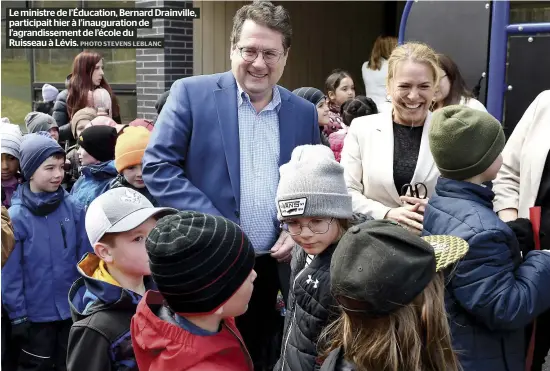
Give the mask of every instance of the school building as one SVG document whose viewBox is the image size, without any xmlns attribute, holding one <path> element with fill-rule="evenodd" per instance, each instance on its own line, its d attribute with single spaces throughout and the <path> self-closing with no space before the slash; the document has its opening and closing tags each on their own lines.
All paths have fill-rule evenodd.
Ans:
<svg viewBox="0 0 550 371">
<path fill-rule="evenodd" d="M 6 32 L 5 9 L 10 7 L 27 8 L 132 8 L 153 8 L 158 7 L 173 8 L 200 7 L 200 20 L 180 20 L 158 19 L 154 20 L 152 29 L 139 29 L 139 36 L 164 37 L 165 45 L 164 49 L 99 49 L 106 59 L 105 76 L 119 100 L 123 122 L 128 122 L 137 117 L 156 119 L 154 104 L 160 94 L 168 89 L 175 80 L 187 76 L 222 72 L 230 69 L 229 44 L 233 15 L 246 1 L 189 1 L 143 0 L 106 1 L 94 0 L 72 0 L 56 1 L 34 0 L 30 1 L 2 1 L 2 34 Z M 291 90 L 301 86 L 312 86 L 323 88 L 325 77 L 335 68 L 344 68 L 354 76 L 358 93 L 363 90 L 360 67 L 369 57 L 373 43 L 380 34 L 397 35 L 404 2 L 386 1 L 273 1 L 284 6 L 290 12 L 293 29 L 292 47 L 280 84 Z M 7 49 L 2 37 L 2 116 L 8 116 L 12 122 L 22 124 L 24 116 L 32 110 L 32 102 L 41 100 L 41 86 L 48 82 L 63 91 L 65 78 L 71 71 L 72 60 L 83 49 Z M 550 21 L 550 2 L 540 2 L 512 1 L 511 23 Z"/>
</svg>

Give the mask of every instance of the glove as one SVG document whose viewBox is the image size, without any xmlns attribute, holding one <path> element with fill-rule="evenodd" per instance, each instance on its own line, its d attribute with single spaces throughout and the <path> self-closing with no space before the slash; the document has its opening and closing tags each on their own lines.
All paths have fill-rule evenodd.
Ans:
<svg viewBox="0 0 550 371">
<path fill-rule="evenodd" d="M 535 243 L 533 234 L 532 225 L 529 219 L 521 218 L 506 223 L 514 232 L 519 243 L 521 252 L 524 258 L 527 254 L 527 253 L 535 249 Z"/>
<path fill-rule="evenodd" d="M 32 324 L 25 319 L 23 320 L 17 320 L 12 322 L 12 326 L 11 333 L 14 340 L 17 340 L 23 343 L 25 343 L 29 338 L 29 334 L 31 325 Z"/>
</svg>

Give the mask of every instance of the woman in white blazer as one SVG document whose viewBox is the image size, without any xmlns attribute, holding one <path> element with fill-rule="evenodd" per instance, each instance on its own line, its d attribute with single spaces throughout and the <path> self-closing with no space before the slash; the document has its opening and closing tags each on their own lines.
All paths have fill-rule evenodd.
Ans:
<svg viewBox="0 0 550 371">
<path fill-rule="evenodd" d="M 372 49 L 370 59 L 363 64 L 361 68 L 365 88 L 366 96 L 372 99 L 376 104 L 379 112 L 383 112 L 388 107 L 387 102 L 387 95 L 386 82 L 388 71 L 388 60 L 392 52 L 397 45 L 397 38 L 389 36 L 379 36 L 376 40 Z"/>
<path fill-rule="evenodd" d="M 503 164 L 495 181 L 493 187 L 495 193 L 494 206 L 495 210 L 504 221 L 510 221 L 519 218 L 529 218 L 529 209 L 534 206 L 536 201 L 543 176 L 543 171 L 549 158 L 550 142 L 550 89 L 539 94 L 528 108 L 515 128 L 507 143 L 503 152 Z"/>
<path fill-rule="evenodd" d="M 443 54 L 439 54 L 438 57 L 439 66 L 441 70 L 439 85 L 436 95 L 434 110 L 450 105 L 460 104 L 477 110 L 488 112 L 481 102 L 474 98 L 472 92 L 467 88 L 466 83 L 460 72 L 459 68 L 451 58 Z"/>
<path fill-rule="evenodd" d="M 351 195 L 354 212 L 367 214 L 377 219 L 392 219 L 420 234 L 422 229 L 423 213 L 427 200 L 434 191 L 439 172 L 435 165 L 429 148 L 428 137 L 430 118 L 429 108 L 432 104 L 438 83 L 439 69 L 435 52 L 426 45 L 417 43 L 407 43 L 396 48 L 389 57 L 387 86 L 393 106 L 387 112 L 355 119 L 344 142 L 341 161 L 348 190 Z M 400 194 L 402 186 L 408 184 L 423 183 L 427 189 L 427 199 L 412 197 L 409 192 L 404 198 Z"/>
<path fill-rule="evenodd" d="M 529 218 L 529 209 L 534 206 L 541 206 L 542 212 L 540 243 L 542 249 L 550 249 L 550 89 L 539 94 L 527 109 L 508 140 L 503 152 L 503 164 L 493 185 L 493 191 L 495 192 L 494 209 L 505 223 L 519 218 Z M 550 317 L 550 312 L 547 311 L 540 316 L 538 321 L 533 362 L 533 370 L 540 369 L 550 347 L 550 341 L 548 337 Z"/>
</svg>

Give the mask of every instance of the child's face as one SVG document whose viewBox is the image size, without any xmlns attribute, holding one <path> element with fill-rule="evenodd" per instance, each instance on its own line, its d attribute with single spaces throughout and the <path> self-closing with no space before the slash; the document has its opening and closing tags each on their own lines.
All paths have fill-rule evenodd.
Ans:
<svg viewBox="0 0 550 371">
<path fill-rule="evenodd" d="M 253 283 L 257 276 L 256 272 L 253 269 L 246 280 L 230 299 L 223 305 L 223 317 L 236 317 L 244 314 L 247 310 L 254 286 Z"/>
<path fill-rule="evenodd" d="M 346 100 L 355 98 L 355 89 L 353 81 L 350 77 L 346 77 L 341 80 L 339 85 L 334 92 L 329 92 L 329 96 L 331 100 L 336 106 L 340 107 Z"/>
<path fill-rule="evenodd" d="M 318 103 L 316 109 L 317 107 L 318 117 L 318 122 L 319 126 L 322 126 L 330 124 L 329 113 L 329 108 L 325 98 L 323 100 Z"/>
<path fill-rule="evenodd" d="M 1 179 L 7 181 L 13 179 L 19 168 L 19 160 L 12 155 L 5 153 L 1 153 Z"/>
<path fill-rule="evenodd" d="M 296 218 L 285 221 L 288 226 L 290 234 L 295 242 L 302 247 L 307 254 L 316 255 L 320 254 L 329 246 L 337 240 L 340 234 L 340 228 L 338 220 L 330 218 Z M 299 232 L 301 226 L 301 233 L 298 235 L 292 235 Z M 312 229 L 318 233 L 314 233 L 311 229 Z"/>
<path fill-rule="evenodd" d="M 134 187 L 138 189 L 141 189 L 145 187 L 145 183 L 143 182 L 142 175 L 142 166 L 143 165 L 139 164 L 127 168 L 122 171 L 122 174 L 128 183 Z"/>
<path fill-rule="evenodd" d="M 59 141 L 59 129 L 57 128 L 51 128 L 53 129 L 49 129 L 48 132 L 53 139 L 57 142 Z"/>
<path fill-rule="evenodd" d="M 107 252 L 101 254 L 102 259 L 109 265 L 111 265 L 122 274 L 134 277 L 150 275 L 149 261 L 145 245 L 146 238 L 156 224 L 156 220 L 151 217 L 135 229 L 117 234 L 113 239 L 112 246 L 107 246 Z"/>
<path fill-rule="evenodd" d="M 75 129 L 77 139 L 83 131 L 91 124 L 91 121 L 89 120 L 80 120 L 77 124 L 76 128 Z"/>
<path fill-rule="evenodd" d="M 30 190 L 36 193 L 41 192 L 55 192 L 60 186 L 64 176 L 65 157 L 59 157 L 57 158 L 52 156 L 42 163 L 40 166 L 30 178 Z"/>
<path fill-rule="evenodd" d="M 483 181 L 485 182 L 492 181 L 496 178 L 499 171 L 503 163 L 503 159 L 501 154 L 497 158 L 489 168 L 484 172 L 483 177 Z"/>
<path fill-rule="evenodd" d="M 80 146 L 77 152 L 79 159 L 81 165 L 83 166 L 100 163 L 100 162 L 91 155 L 81 146 Z"/>
</svg>

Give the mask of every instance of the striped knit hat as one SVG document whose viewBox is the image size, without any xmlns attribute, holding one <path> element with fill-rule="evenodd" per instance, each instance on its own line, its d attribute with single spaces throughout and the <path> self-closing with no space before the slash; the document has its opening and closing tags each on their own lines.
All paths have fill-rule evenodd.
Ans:
<svg viewBox="0 0 550 371">
<path fill-rule="evenodd" d="M 229 300 L 245 281 L 253 269 L 255 259 L 254 250 L 249 240 L 239 226 L 225 218 L 192 211 L 184 211 L 177 214 L 164 217 L 158 221 L 156 226 L 150 233 L 146 242 L 147 251 L 149 256 L 151 274 L 160 292 L 171 309 L 179 314 L 189 316 L 210 314 L 216 311 Z"/>
</svg>

